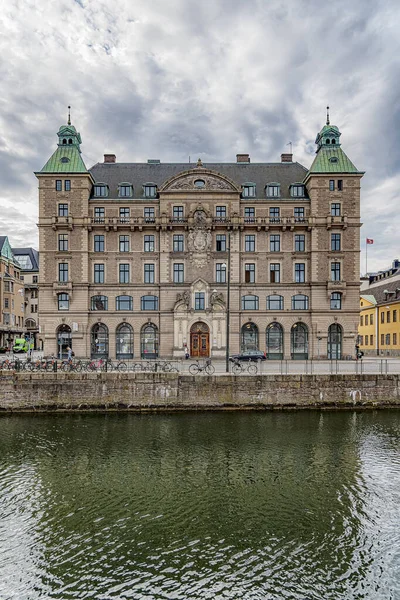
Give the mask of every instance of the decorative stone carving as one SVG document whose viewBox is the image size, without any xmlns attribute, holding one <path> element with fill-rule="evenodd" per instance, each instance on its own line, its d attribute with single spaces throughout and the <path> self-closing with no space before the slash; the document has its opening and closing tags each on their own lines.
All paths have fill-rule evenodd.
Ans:
<svg viewBox="0 0 400 600">
<path fill-rule="evenodd" d="M 195 185 L 195 181 L 199 179 L 199 172 L 191 174 L 185 175 L 173 181 L 165 187 L 165 190 L 171 191 L 174 190 L 187 190 L 200 191 Z M 205 175 L 201 174 L 201 177 L 205 184 L 200 190 L 216 190 L 239 191 L 232 184 L 221 177 L 210 175 Z"/>
<path fill-rule="evenodd" d="M 223 294 L 218 292 L 213 292 L 210 297 L 210 304 L 213 309 L 216 304 L 219 304 L 223 306 L 225 305 Z"/>
<path fill-rule="evenodd" d="M 212 239 L 211 232 L 207 230 L 194 228 L 196 229 L 191 230 L 188 236 L 188 248 L 189 252 L 206 253 L 210 251 L 211 247 L 211 243 Z"/>
<path fill-rule="evenodd" d="M 176 304 L 180 304 L 181 303 L 187 306 L 185 307 L 188 308 L 189 308 L 190 298 L 189 292 L 187 291 L 182 292 L 184 293 L 178 293 L 177 296 L 176 300 Z"/>
</svg>

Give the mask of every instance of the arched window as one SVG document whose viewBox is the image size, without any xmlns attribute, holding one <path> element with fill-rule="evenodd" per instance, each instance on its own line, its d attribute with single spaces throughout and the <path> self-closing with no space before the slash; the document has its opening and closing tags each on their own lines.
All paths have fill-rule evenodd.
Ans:
<svg viewBox="0 0 400 600">
<path fill-rule="evenodd" d="M 244 295 L 246 296 L 242 296 L 242 310 L 258 310 L 259 308 L 259 300 L 258 296 L 254 295 Z"/>
<path fill-rule="evenodd" d="M 330 144 L 330 139 L 326 139 L 326 143 L 327 145 Z"/>
<path fill-rule="evenodd" d="M 332 145 L 336 144 L 336 140 L 334 139 L 332 139 L 331 143 Z"/>
<path fill-rule="evenodd" d="M 241 329 L 241 352 L 246 352 L 259 349 L 259 336 L 258 327 L 253 323 L 250 322 L 243 325 Z"/>
<path fill-rule="evenodd" d="M 133 309 L 133 298 L 130 296 L 126 295 L 116 296 L 116 310 L 120 311 L 127 310 L 132 311 Z"/>
<path fill-rule="evenodd" d="M 333 292 L 332 294 L 331 292 L 330 303 L 330 309 L 333 310 L 340 310 L 342 307 L 342 294 L 339 292 Z"/>
<path fill-rule="evenodd" d="M 35 329 L 36 327 L 36 323 L 34 319 L 29 319 L 31 318 L 27 319 L 26 319 L 25 323 L 25 327 L 28 329 Z"/>
<path fill-rule="evenodd" d="M 153 323 L 148 323 L 142 327 L 141 334 L 141 357 L 150 359 L 158 357 L 158 328 Z"/>
<path fill-rule="evenodd" d="M 271 295 L 267 296 L 267 307 L 266 305 L 267 310 L 283 310 L 284 308 L 284 300 L 283 296 L 279 295 Z"/>
<path fill-rule="evenodd" d="M 68 145 L 69 143 L 71 145 L 73 142 L 74 141 L 70 138 L 68 141 Z"/>
<path fill-rule="evenodd" d="M 92 327 L 91 332 L 91 358 L 108 358 L 108 330 L 107 326 L 101 323 L 97 323 Z"/>
<path fill-rule="evenodd" d="M 58 310 L 69 310 L 69 294 L 65 293 L 62 293 L 58 294 Z"/>
<path fill-rule="evenodd" d="M 67 347 L 72 348 L 72 337 L 71 328 L 67 325 L 63 324 L 58 327 L 57 332 L 57 357 L 60 359 L 67 358 Z"/>
<path fill-rule="evenodd" d="M 67 143 L 67 141 L 64 137 L 62 144 L 63 142 L 63 145 L 66 145 Z"/>
<path fill-rule="evenodd" d="M 340 360 L 342 356 L 342 345 L 343 329 L 339 324 L 335 323 L 329 326 L 328 333 L 328 348 L 327 346 L 328 359 L 335 360 Z"/>
<path fill-rule="evenodd" d="M 148 295 L 146 296 L 142 296 L 141 299 L 141 310 L 158 310 L 158 297 L 153 295 Z"/>
<path fill-rule="evenodd" d="M 123 323 L 118 326 L 116 330 L 116 355 L 117 359 L 128 359 L 133 358 L 133 330 L 131 326 L 127 323 Z"/>
<path fill-rule="evenodd" d="M 293 359 L 308 360 L 308 329 L 306 325 L 302 323 L 296 323 L 292 326 L 291 333 L 291 358 Z"/>
<path fill-rule="evenodd" d="M 91 310 L 94 311 L 104 311 L 108 310 L 108 296 L 98 295 L 96 296 L 92 296 L 91 299 Z"/>
<path fill-rule="evenodd" d="M 279 323 L 273 322 L 268 325 L 266 329 L 266 353 L 268 359 L 283 359 L 284 348 L 283 341 L 283 328 Z"/>
<path fill-rule="evenodd" d="M 292 296 L 292 310 L 308 310 L 309 306 L 309 298 L 307 295 L 299 294 L 297 295 Z"/>
</svg>

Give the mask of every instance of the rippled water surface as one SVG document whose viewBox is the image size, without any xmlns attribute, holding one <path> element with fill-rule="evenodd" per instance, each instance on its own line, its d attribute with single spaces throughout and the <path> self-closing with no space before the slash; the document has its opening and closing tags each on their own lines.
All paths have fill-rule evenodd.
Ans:
<svg viewBox="0 0 400 600">
<path fill-rule="evenodd" d="M 73 599 L 199 599 L 399 600 L 400 591 L 400 410 L 372 412 L 223 413 L 154 415 L 115 414 L 2 416 L 0 420 L 0 600 Z"/>
</svg>

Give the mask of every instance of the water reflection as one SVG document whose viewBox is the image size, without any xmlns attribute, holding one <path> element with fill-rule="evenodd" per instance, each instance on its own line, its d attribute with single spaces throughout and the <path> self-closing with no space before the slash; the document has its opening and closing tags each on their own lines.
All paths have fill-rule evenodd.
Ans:
<svg viewBox="0 0 400 600">
<path fill-rule="evenodd" d="M 398 531 L 400 468 L 399 449 L 400 411 L 370 413 L 248 413 L 149 415 L 114 414 L 110 415 L 3 416 L 0 420 L 0 598 L 46 598 L 67 600 L 71 598 L 222 599 L 384 599 L 400 597 L 399 563 L 400 539 Z"/>
</svg>

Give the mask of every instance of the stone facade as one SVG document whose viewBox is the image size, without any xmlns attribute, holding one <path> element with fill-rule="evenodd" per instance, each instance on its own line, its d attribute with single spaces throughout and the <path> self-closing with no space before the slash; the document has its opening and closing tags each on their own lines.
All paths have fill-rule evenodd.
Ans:
<svg viewBox="0 0 400 600">
<path fill-rule="evenodd" d="M 292 160 L 292 155 L 283 155 L 280 163 L 251 163 L 248 155 L 237 155 L 236 163 L 201 164 L 163 164 L 153 159 L 145 163 L 118 163 L 114 155 L 105 155 L 104 161 L 87 170 L 80 155 L 80 136 L 70 124 L 60 128 L 58 148 L 37 176 L 39 180 L 40 322 L 45 354 L 61 353 L 71 344 L 77 356 L 144 357 L 181 357 L 187 346 L 192 356 L 225 357 L 226 346 L 228 282 L 230 291 L 230 353 L 260 349 L 270 358 L 341 358 L 354 353 L 359 311 L 360 173 L 340 149 L 338 129 L 327 124 L 317 137 L 317 156 L 309 170 Z"/>
<path fill-rule="evenodd" d="M 20 337 L 25 331 L 24 318 L 25 314 L 24 297 L 24 284 L 22 278 L 20 266 L 13 253 L 7 236 L 0 236 L 0 348 L 12 348 L 15 339 Z"/>
</svg>

